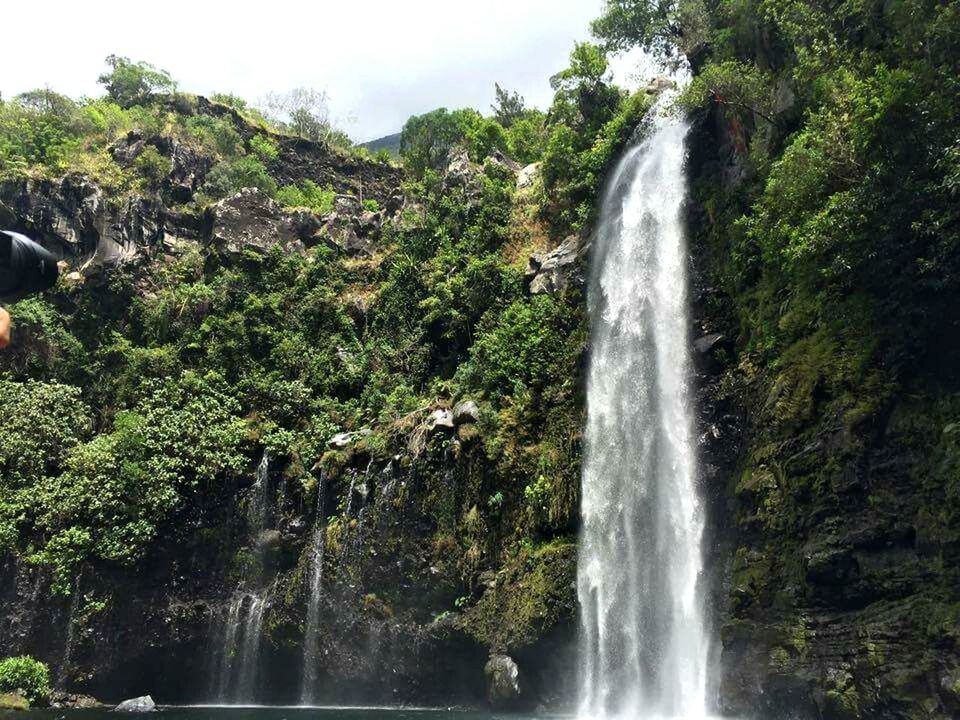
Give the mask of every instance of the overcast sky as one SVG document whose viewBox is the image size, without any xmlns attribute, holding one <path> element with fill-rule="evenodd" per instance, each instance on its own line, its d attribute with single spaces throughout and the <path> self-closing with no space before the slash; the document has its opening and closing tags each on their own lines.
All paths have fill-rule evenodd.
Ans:
<svg viewBox="0 0 960 720">
<path fill-rule="evenodd" d="M 475 107 L 486 112 L 493 99 L 494 82 L 521 93 L 530 105 L 547 106 L 551 93 L 547 78 L 564 67 L 574 41 L 588 39 L 588 22 L 599 14 L 604 0 L 349 0 L 343 3 L 276 0 L 246 4 L 205 0 L 151 2 L 19 0 L 5 4 L 0 85 L 4 97 L 45 85 L 70 96 L 103 94 L 96 82 L 105 56 L 111 53 L 147 61 L 170 72 L 184 90 L 195 93 L 232 92 L 254 102 L 270 91 L 280 92 L 303 85 L 328 91 L 334 118 L 355 139 L 363 141 L 399 130 L 408 116 L 438 107 Z"/>
</svg>

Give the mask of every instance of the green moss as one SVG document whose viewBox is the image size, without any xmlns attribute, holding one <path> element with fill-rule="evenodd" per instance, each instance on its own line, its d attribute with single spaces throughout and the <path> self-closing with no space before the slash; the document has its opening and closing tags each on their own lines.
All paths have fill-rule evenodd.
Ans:
<svg viewBox="0 0 960 720">
<path fill-rule="evenodd" d="M 25 697 L 18 693 L 4 693 L 0 692 L 0 710 L 17 710 L 21 711 L 30 709 L 30 704 Z"/>
<path fill-rule="evenodd" d="M 479 642 L 494 650 L 506 651 L 528 646 L 562 621 L 571 619 L 575 613 L 576 602 L 574 589 L 576 549 L 570 541 L 558 540 L 535 548 L 523 548 L 497 575 L 496 584 L 485 592 L 478 602 L 465 613 L 459 621 L 464 630 Z"/>
</svg>

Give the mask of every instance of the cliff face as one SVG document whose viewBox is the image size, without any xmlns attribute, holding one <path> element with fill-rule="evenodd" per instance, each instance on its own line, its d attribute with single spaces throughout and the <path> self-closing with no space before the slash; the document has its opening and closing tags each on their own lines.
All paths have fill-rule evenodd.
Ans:
<svg viewBox="0 0 960 720">
<path fill-rule="evenodd" d="M 703 330 L 723 334 L 710 352 L 715 380 L 704 385 L 702 407 L 708 414 L 705 450 L 719 446 L 718 472 L 706 474 L 712 526 L 709 552 L 717 561 L 711 592 L 719 645 L 719 694 L 723 710 L 734 715 L 756 712 L 771 718 L 948 718 L 958 713 L 958 668 L 955 484 L 958 457 L 955 431 L 957 376 L 943 357 L 955 353 L 949 340 L 938 347 L 883 341 L 878 325 L 857 327 L 853 350 L 840 330 L 855 317 L 846 297 L 820 317 L 826 318 L 796 331 L 790 326 L 798 292 L 787 287 L 779 297 L 779 313 L 763 318 L 762 275 L 744 276 L 734 256 L 740 251 L 734 221 L 753 196 L 755 178 L 728 115 L 716 106 L 700 123 L 693 136 L 691 162 L 691 240 L 706 320 Z M 758 327 L 758 317 L 787 329 L 788 341 L 761 350 L 756 337 L 778 333 L 777 326 Z M 883 299 L 860 300 L 880 306 Z"/>
<path fill-rule="evenodd" d="M 528 239 L 515 228 L 517 255 L 502 259 L 506 220 L 530 201 L 516 197 L 517 168 L 495 158 L 483 166 L 455 156 L 435 195 L 402 192 L 396 167 L 278 135 L 276 157 L 265 165 L 278 186 L 310 181 L 330 189 L 330 209 L 288 208 L 249 187 L 216 202 L 195 202 L 216 162 L 201 150 L 175 137 L 132 131 L 110 148 L 118 163 L 132 168 L 150 147 L 169 161 L 149 192 L 117 193 L 78 173 L 55 179 L 8 179 L 0 187 L 0 224 L 29 234 L 71 263 L 61 286 L 50 296 L 14 306 L 16 342 L 2 358 L 7 406 L 25 427 L 2 426 L 7 502 L 1 507 L 0 626 L 4 654 L 30 654 L 49 663 L 56 686 L 111 699 L 149 692 L 163 702 L 251 701 L 294 703 L 303 698 L 305 635 L 313 634 L 319 652 L 309 660 L 314 701 L 356 703 L 482 704 L 500 683 L 491 701 L 504 705 L 566 702 L 573 638 L 576 486 L 550 498 L 549 466 L 536 454 L 545 432 L 579 422 L 576 359 L 584 347 L 576 237 L 568 239 L 571 258 L 540 255 L 525 283 Z M 489 245 L 490 251 L 461 250 L 467 260 L 487 257 L 482 295 L 467 282 L 445 300 L 457 312 L 467 300 L 481 309 L 533 306 L 562 333 L 557 340 L 535 336 L 537 371 L 566 378 L 546 402 L 546 431 L 530 416 L 500 416 L 487 375 L 453 381 L 468 358 L 460 335 L 446 332 L 443 309 L 417 309 L 403 283 L 418 283 L 438 251 L 430 245 L 447 228 Z M 516 332 L 515 352 L 539 330 L 537 315 L 515 330 L 492 313 L 484 332 Z M 199 99 L 199 113 L 228 119 L 245 143 L 258 134 L 233 112 Z M 428 311 L 435 316 L 424 335 L 403 334 Z M 577 467 L 563 464 L 564 479 L 577 480 Z M 542 485 L 524 492 L 535 467 Z M 576 438 L 563 450 L 576 457 Z"/>
</svg>

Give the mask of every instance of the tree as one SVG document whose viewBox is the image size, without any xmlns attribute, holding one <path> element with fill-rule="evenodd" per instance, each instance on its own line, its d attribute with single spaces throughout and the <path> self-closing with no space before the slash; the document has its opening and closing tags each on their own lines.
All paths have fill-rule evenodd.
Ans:
<svg viewBox="0 0 960 720">
<path fill-rule="evenodd" d="M 32 111 L 53 116 L 64 119 L 70 118 L 76 109 L 76 103 L 71 99 L 46 87 L 28 91 L 16 96 L 15 101 L 23 107 Z"/>
<path fill-rule="evenodd" d="M 299 137 L 316 142 L 329 142 L 332 136 L 337 132 L 330 119 L 329 104 L 329 97 L 325 90 L 301 87 L 282 94 L 268 93 L 263 100 L 263 104 L 274 117 L 277 123 Z"/>
<path fill-rule="evenodd" d="M 148 103 L 159 93 L 172 93 L 176 91 L 177 84 L 166 71 L 158 69 L 146 62 L 134 62 L 125 57 L 110 55 L 105 60 L 111 71 L 101 75 L 98 80 L 106 89 L 110 97 L 120 105 L 125 108 Z"/>
<path fill-rule="evenodd" d="M 491 106 L 496 120 L 505 128 L 510 128 L 515 121 L 523 117 L 525 109 L 525 105 L 523 97 L 516 92 L 511 92 L 503 88 L 497 83 L 495 83 L 495 104 Z"/>
<path fill-rule="evenodd" d="M 703 0 L 607 0 L 603 14 L 590 25 L 593 35 L 604 42 L 605 47 L 611 50 L 625 50 L 637 45 L 662 57 L 673 57 L 677 48 L 685 54 L 692 63 L 701 56 L 706 46 L 709 32 L 709 22 Z"/>
</svg>

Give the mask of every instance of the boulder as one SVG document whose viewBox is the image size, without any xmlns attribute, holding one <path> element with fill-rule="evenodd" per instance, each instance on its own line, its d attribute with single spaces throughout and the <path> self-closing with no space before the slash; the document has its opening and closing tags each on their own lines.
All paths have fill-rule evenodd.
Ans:
<svg viewBox="0 0 960 720">
<path fill-rule="evenodd" d="M 156 706 L 151 696 L 146 695 L 139 697 L 126 700 L 122 702 L 114 708 L 114 712 L 129 712 L 133 713 L 150 712 L 156 711 Z"/>
<path fill-rule="evenodd" d="M 535 162 L 524 167 L 518 172 L 517 181 L 517 188 L 520 189 L 531 187 L 534 183 L 539 173 L 541 165 L 539 162 Z"/>
<path fill-rule="evenodd" d="M 474 199 L 478 198 L 482 192 L 482 168 L 471 161 L 465 148 L 460 147 L 452 151 L 448 165 L 444 173 L 442 184 L 445 190 L 462 189 L 469 198 Z"/>
<path fill-rule="evenodd" d="M 519 680 L 519 669 L 516 663 L 510 656 L 503 654 L 493 654 L 489 659 L 484 669 L 488 684 L 488 700 L 491 706 L 496 709 L 508 709 L 517 705 L 521 698 L 521 690 Z"/>
<path fill-rule="evenodd" d="M 725 340 L 725 336 L 721 333 L 712 333 L 702 336 L 693 341 L 693 349 L 699 354 L 704 355 L 709 353 L 717 346 Z"/>
<path fill-rule="evenodd" d="M 454 415 L 450 410 L 444 409 L 434 409 L 429 417 L 427 422 L 429 430 L 446 429 L 452 430 L 455 426 Z"/>
<path fill-rule="evenodd" d="M 526 277 L 530 294 L 552 293 L 562 291 L 569 287 L 582 287 L 584 283 L 583 270 L 583 260 L 589 247 L 575 235 L 569 235 L 558 247 L 546 254 L 536 254 L 530 258 Z"/>
<path fill-rule="evenodd" d="M 453 410 L 452 418 L 455 425 L 459 425 L 478 422 L 479 418 L 479 409 L 476 403 L 471 400 L 465 400 L 456 404 Z"/>
<path fill-rule="evenodd" d="M 244 188 L 240 192 L 213 205 L 207 211 L 211 230 L 210 243 L 228 254 L 238 256 L 247 250 L 263 254 L 278 245 L 287 253 L 304 253 L 304 245 L 298 233 L 301 229 L 302 220 L 299 216 L 284 211 L 280 205 L 255 188 Z"/>
</svg>

